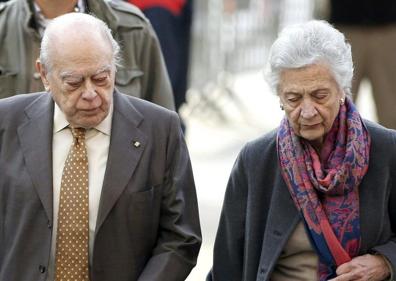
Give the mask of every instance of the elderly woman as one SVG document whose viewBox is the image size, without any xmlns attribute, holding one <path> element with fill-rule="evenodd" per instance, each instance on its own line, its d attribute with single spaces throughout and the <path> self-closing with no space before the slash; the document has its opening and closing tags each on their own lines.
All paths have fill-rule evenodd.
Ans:
<svg viewBox="0 0 396 281">
<path fill-rule="evenodd" d="M 350 47 L 342 34 L 325 22 L 313 21 L 286 28 L 272 46 L 269 61 L 268 80 L 279 96 L 280 107 L 286 113 L 279 128 L 246 145 L 238 157 L 229 180 L 214 249 L 213 267 L 207 279 L 215 281 L 308 280 L 391 280 L 396 264 L 396 132 L 362 119 L 350 99 L 350 89 L 353 71 Z"/>
</svg>

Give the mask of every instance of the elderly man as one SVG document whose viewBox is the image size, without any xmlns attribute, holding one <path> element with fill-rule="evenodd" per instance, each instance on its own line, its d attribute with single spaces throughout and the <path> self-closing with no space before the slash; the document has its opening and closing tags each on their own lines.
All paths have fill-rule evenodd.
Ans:
<svg viewBox="0 0 396 281">
<path fill-rule="evenodd" d="M 144 16 L 137 8 L 121 1 L 89 0 L 13 0 L 6 3 L 0 3 L 0 98 L 23 93 L 42 91 L 43 87 L 39 74 L 35 69 L 35 62 L 39 54 L 40 40 L 47 25 L 55 17 L 74 11 L 93 14 L 108 24 L 114 34 L 116 39 L 122 46 L 122 59 L 117 67 L 116 86 L 123 93 L 145 99 L 170 109 L 174 110 L 174 101 L 170 83 L 158 41 L 153 29 Z"/>
<path fill-rule="evenodd" d="M 184 280 L 195 265 L 201 240 L 196 194 L 189 157 L 176 113 L 142 100 L 119 93 L 114 87 L 118 46 L 104 22 L 83 13 L 70 13 L 57 18 L 46 29 L 37 68 L 48 92 L 16 96 L 0 100 L 0 221 L 2 226 L 0 234 L 0 280 L 24 281 L 29 280 L 89 280 L 93 281 L 170 280 Z"/>
</svg>

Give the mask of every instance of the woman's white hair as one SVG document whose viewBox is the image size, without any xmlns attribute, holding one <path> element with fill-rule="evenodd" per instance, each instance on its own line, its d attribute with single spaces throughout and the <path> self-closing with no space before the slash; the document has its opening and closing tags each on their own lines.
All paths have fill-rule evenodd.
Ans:
<svg viewBox="0 0 396 281">
<path fill-rule="evenodd" d="M 353 75 L 353 66 L 351 50 L 351 46 L 345 40 L 344 35 L 328 23 L 324 21 L 313 20 L 308 22 L 289 26 L 283 29 L 271 47 L 266 72 L 266 77 L 267 81 L 273 90 L 277 93 L 282 70 L 300 68 L 315 64 L 321 64 L 327 66 L 332 73 L 340 88 L 344 91 L 346 95 L 351 95 L 351 86 Z"/>
<path fill-rule="evenodd" d="M 113 61 L 115 65 L 119 65 L 121 60 L 120 55 L 120 47 L 117 41 L 113 38 L 111 30 L 106 23 L 92 15 L 81 13 L 69 13 L 58 17 L 51 21 L 45 31 L 41 42 L 40 53 L 40 61 L 45 67 L 48 73 L 52 68 L 52 60 L 51 55 L 53 46 L 52 42 L 57 39 L 58 36 L 67 36 L 64 31 L 64 29 L 76 29 L 73 31 L 83 28 L 89 28 L 93 33 L 98 32 L 106 40 L 108 41 L 112 48 L 113 56 Z"/>
</svg>

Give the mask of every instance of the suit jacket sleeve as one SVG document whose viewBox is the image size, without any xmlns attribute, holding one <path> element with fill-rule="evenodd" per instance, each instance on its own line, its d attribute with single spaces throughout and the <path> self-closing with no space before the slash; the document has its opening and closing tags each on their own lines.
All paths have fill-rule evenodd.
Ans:
<svg viewBox="0 0 396 281">
<path fill-rule="evenodd" d="M 391 222 L 391 230 L 393 234 L 387 243 L 377 246 L 373 248 L 374 252 L 377 252 L 385 256 L 390 263 L 392 267 L 392 272 L 394 276 L 396 273 L 396 148 L 396 131 L 391 130 L 393 137 L 393 149 L 391 153 L 393 154 L 392 165 L 391 169 L 392 173 L 392 177 L 390 193 L 388 205 L 390 224 Z"/>
<path fill-rule="evenodd" d="M 172 123 L 170 129 L 170 134 L 167 149 L 167 169 L 164 189 L 162 197 L 161 209 L 160 226 L 157 244 L 153 251 L 153 254 L 139 278 L 138 281 L 178 281 L 185 280 L 194 266 L 195 266 L 201 243 L 201 235 L 196 194 L 191 165 L 186 145 L 182 135 L 179 120 L 176 114 L 172 114 Z"/>
<path fill-rule="evenodd" d="M 244 243 L 245 235 L 245 223 L 248 187 L 246 178 L 243 157 L 244 149 L 238 157 L 232 170 L 226 190 L 224 201 L 214 247 L 213 262 L 213 266 L 211 271 L 207 277 L 207 281 L 238 281 L 243 280 L 242 276 L 243 272 Z"/>
</svg>

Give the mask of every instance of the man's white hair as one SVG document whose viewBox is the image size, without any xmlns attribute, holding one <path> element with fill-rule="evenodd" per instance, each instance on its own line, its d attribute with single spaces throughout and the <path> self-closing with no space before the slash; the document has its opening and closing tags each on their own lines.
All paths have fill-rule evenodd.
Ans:
<svg viewBox="0 0 396 281">
<path fill-rule="evenodd" d="M 280 80 L 280 75 L 283 70 L 300 68 L 314 64 L 321 64 L 327 66 L 333 75 L 339 86 L 347 95 L 351 96 L 351 86 L 353 75 L 353 66 L 351 50 L 351 46 L 345 40 L 344 35 L 328 23 L 324 21 L 313 20 L 305 23 L 289 26 L 283 29 L 271 47 L 266 74 L 266 78 L 273 91 L 277 93 Z"/>
<path fill-rule="evenodd" d="M 60 36 L 68 36 L 65 33 L 61 34 L 60 30 L 72 30 L 74 31 L 79 28 L 84 27 L 84 29 L 89 29 L 93 33 L 98 33 L 102 35 L 103 39 L 108 41 L 112 48 L 113 58 L 113 63 L 117 66 L 120 62 L 120 47 L 117 41 L 113 38 L 111 30 L 105 22 L 91 15 L 80 13 L 67 13 L 52 20 L 45 30 L 41 43 L 40 54 L 40 61 L 45 67 L 47 72 L 50 72 L 52 68 L 52 62 L 51 51 L 53 46 L 53 42 Z"/>
</svg>

